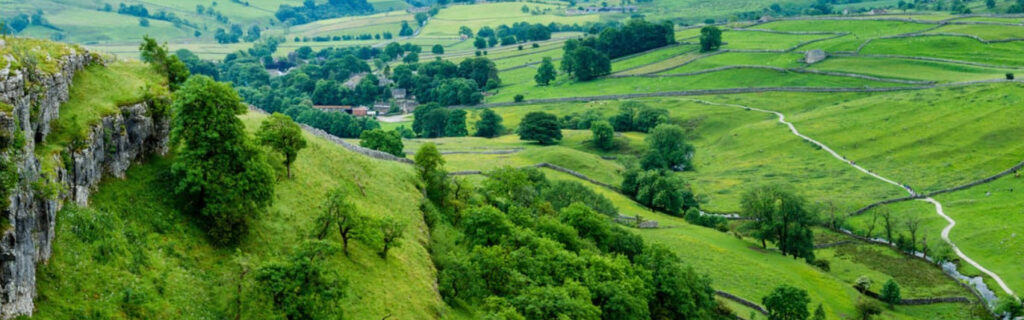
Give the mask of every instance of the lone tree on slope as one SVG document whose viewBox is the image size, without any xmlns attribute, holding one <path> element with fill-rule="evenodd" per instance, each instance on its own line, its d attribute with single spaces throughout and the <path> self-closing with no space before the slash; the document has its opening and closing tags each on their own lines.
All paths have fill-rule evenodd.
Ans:
<svg viewBox="0 0 1024 320">
<path fill-rule="evenodd" d="M 257 134 L 259 143 L 269 147 L 275 151 L 280 153 L 285 157 L 283 164 L 285 165 L 287 177 L 291 179 L 291 166 L 296 159 L 299 151 L 307 147 L 307 143 L 302 134 L 302 130 L 289 116 L 279 113 L 274 113 L 263 121 Z"/>
</svg>

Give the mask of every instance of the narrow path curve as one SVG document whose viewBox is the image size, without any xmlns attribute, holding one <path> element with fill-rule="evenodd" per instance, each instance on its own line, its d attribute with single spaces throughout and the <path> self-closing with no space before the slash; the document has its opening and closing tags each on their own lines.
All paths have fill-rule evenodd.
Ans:
<svg viewBox="0 0 1024 320">
<path fill-rule="evenodd" d="M 773 114 L 778 117 L 778 122 L 788 126 L 791 132 L 797 136 L 820 147 L 829 153 L 835 158 L 844 162 L 858 170 L 863 172 L 877 179 L 898 187 L 906 191 L 913 196 L 917 195 L 913 190 L 904 185 L 875 173 L 847 159 L 826 145 L 820 142 L 800 133 L 792 123 L 785 120 L 785 115 L 780 112 L 752 107 L 736 104 L 717 103 L 698 99 L 688 99 L 702 104 L 731 107 Z M 1008 295 L 1016 297 L 1014 293 L 997 274 L 985 268 L 962 252 L 954 242 L 949 239 L 949 233 L 957 222 L 947 215 L 946 215 L 940 202 L 930 197 L 920 199 L 930 203 L 935 206 L 937 214 L 948 221 L 950 223 L 941 231 L 941 238 L 952 247 L 957 256 L 993 279 L 1002 289 Z"/>
</svg>

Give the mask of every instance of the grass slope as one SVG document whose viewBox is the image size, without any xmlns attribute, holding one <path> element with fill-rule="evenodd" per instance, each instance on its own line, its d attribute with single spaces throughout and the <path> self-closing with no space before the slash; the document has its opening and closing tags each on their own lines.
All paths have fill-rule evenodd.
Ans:
<svg viewBox="0 0 1024 320">
<path fill-rule="evenodd" d="M 59 212 L 53 258 L 39 273 L 39 296 L 36 317 L 40 319 L 96 318 L 139 318 L 162 319 L 231 317 L 240 267 L 235 249 L 212 248 L 205 239 L 203 231 L 189 218 L 176 210 L 166 175 L 171 159 L 158 157 L 130 170 L 126 180 L 106 180 L 93 197 L 90 209 L 68 208 Z M 308 234 L 326 191 L 339 185 L 350 192 L 352 201 L 362 213 L 373 216 L 389 215 L 410 222 L 402 246 L 393 250 L 386 261 L 377 257 L 374 249 L 356 241 L 349 259 L 340 254 L 327 259 L 348 281 L 347 295 L 342 303 L 345 316 L 353 318 L 381 318 L 388 314 L 401 319 L 437 319 L 447 310 L 434 288 L 435 272 L 426 249 L 427 232 L 418 209 L 420 194 L 415 188 L 411 167 L 369 159 L 307 134 L 310 146 L 301 152 L 294 166 L 295 178 L 278 182 L 274 204 L 252 228 L 251 234 L 237 250 L 255 264 L 286 252 Z M 241 117 L 252 131 L 264 115 L 250 114 Z"/>
</svg>

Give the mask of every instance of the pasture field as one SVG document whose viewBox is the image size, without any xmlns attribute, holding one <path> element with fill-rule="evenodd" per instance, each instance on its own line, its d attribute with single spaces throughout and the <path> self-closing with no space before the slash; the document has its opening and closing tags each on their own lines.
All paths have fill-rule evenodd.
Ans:
<svg viewBox="0 0 1024 320">
<path fill-rule="evenodd" d="M 782 34 L 769 32 L 737 30 L 731 30 L 723 32 L 723 37 L 725 43 L 722 47 L 726 49 L 747 50 L 787 50 L 797 46 L 802 43 L 814 40 L 829 38 L 835 36 L 826 34 L 813 34 L 809 35 L 803 34 Z"/>
<path fill-rule="evenodd" d="M 699 50 L 698 46 L 686 45 L 677 45 L 673 46 L 654 50 L 641 54 L 620 58 L 612 63 L 612 72 L 614 73 L 639 69 L 670 58 L 689 54 Z"/>
<path fill-rule="evenodd" d="M 500 93 L 488 98 L 487 102 L 510 102 L 515 94 L 522 94 L 528 99 L 596 96 L 601 95 L 643 93 L 725 88 L 768 87 L 894 87 L 902 84 L 872 81 L 845 77 L 787 72 L 783 73 L 770 70 L 746 69 L 735 69 L 684 77 L 652 78 L 633 77 L 623 78 L 612 78 L 589 82 L 569 82 L 562 79 L 548 86 L 538 88 L 532 80 L 533 71 L 529 75 L 528 82 L 518 82 L 506 81 L 507 84 L 516 84 L 501 89 Z M 531 70 L 527 68 L 514 71 L 515 72 L 527 72 Z"/>
<path fill-rule="evenodd" d="M 971 25 L 946 25 L 928 32 L 929 34 L 942 33 L 967 34 L 977 36 L 988 41 L 996 40 L 1017 39 L 1024 38 L 1024 26 L 1008 26 L 1002 25 L 998 26 L 969 24 Z"/>
<path fill-rule="evenodd" d="M 458 36 L 458 31 L 461 26 L 466 26 L 476 32 L 481 28 L 486 26 L 495 28 L 502 24 L 510 25 L 521 22 L 548 24 L 554 22 L 569 25 L 578 24 L 582 25 L 587 22 L 596 22 L 600 19 L 600 15 L 589 15 L 569 16 L 559 15 L 564 8 L 555 5 L 531 3 L 511 2 L 498 2 L 473 5 L 462 5 L 452 6 L 442 11 L 430 20 L 423 29 L 420 35 L 429 36 Z M 544 14 L 534 15 L 530 13 L 524 13 L 520 10 L 525 4 L 532 10 L 539 8 L 543 10 L 551 10 Z"/>
<path fill-rule="evenodd" d="M 310 147 L 301 151 L 294 166 L 294 177 L 277 182 L 274 206 L 252 228 L 250 235 L 237 251 L 212 247 L 204 238 L 204 232 L 167 197 L 173 187 L 162 179 L 169 168 L 171 158 L 157 158 L 129 170 L 126 180 L 112 179 L 103 183 L 88 209 L 69 207 L 59 213 L 57 236 L 60 240 L 49 263 L 39 271 L 39 301 L 36 319 L 63 319 L 96 316 L 107 318 L 124 313 L 150 318 L 231 318 L 237 285 L 251 289 L 251 284 L 239 283 L 238 274 L 243 266 L 253 267 L 288 251 L 308 234 L 322 199 L 328 190 L 339 186 L 357 196 L 364 189 L 367 195 L 349 197 L 361 213 L 376 216 L 389 215 L 409 223 L 402 246 L 394 249 L 387 260 L 379 259 L 374 249 L 357 242 L 350 246 L 350 257 L 339 254 L 328 257 L 329 263 L 343 270 L 342 275 L 349 283 L 342 304 L 344 315 L 356 318 L 377 318 L 389 314 L 406 319 L 432 319 L 449 312 L 432 286 L 436 278 L 425 244 L 428 236 L 418 209 L 420 194 L 416 191 L 411 167 L 368 159 L 314 136 L 305 135 Z M 265 116 L 250 113 L 241 117 L 253 132 Z M 83 293 L 94 298 L 82 299 Z"/>
<path fill-rule="evenodd" d="M 802 59 L 804 55 L 796 53 L 787 53 L 783 54 L 775 53 L 758 53 L 728 52 L 720 54 L 708 56 L 679 67 L 660 73 L 665 75 L 692 72 L 720 67 L 731 66 L 764 66 L 782 68 L 794 68 L 803 66 Z"/>
<path fill-rule="evenodd" d="M 930 24 L 895 21 L 849 19 L 847 20 L 792 20 L 776 21 L 759 25 L 753 28 L 781 31 L 800 32 L 816 31 L 821 32 L 847 32 L 852 34 L 847 36 L 806 45 L 802 49 L 821 49 L 828 52 L 841 51 L 855 51 L 864 41 L 881 36 L 902 34 L 922 31 L 935 26 Z M 728 38 L 723 38 L 724 42 L 729 42 Z"/>
<path fill-rule="evenodd" d="M 1024 42 L 1013 42 L 984 44 L 974 39 L 962 37 L 934 36 L 899 39 L 882 39 L 874 40 L 862 50 L 860 54 L 875 54 L 913 56 L 947 59 L 977 63 L 993 66 L 1003 66 L 1017 69 L 1024 64 L 1024 58 L 1020 54 L 1024 49 Z"/>
<path fill-rule="evenodd" d="M 1015 83 L 1003 83 L 899 93 L 864 98 L 829 106 L 823 106 L 811 112 L 792 115 L 791 119 L 804 133 L 821 140 L 851 160 L 884 176 L 895 178 L 920 192 L 930 192 L 959 185 L 1001 172 L 1024 160 L 1024 141 L 1013 138 L 1024 124 L 1024 117 L 1015 106 L 1024 102 L 1024 96 L 1020 92 L 1022 85 Z"/>
<path fill-rule="evenodd" d="M 988 80 L 1005 78 L 1005 73 L 1014 71 L 1012 70 L 988 68 L 967 65 L 906 59 L 858 57 L 833 57 L 809 67 L 816 70 L 854 73 L 889 78 L 915 80 L 950 82 Z"/>
</svg>

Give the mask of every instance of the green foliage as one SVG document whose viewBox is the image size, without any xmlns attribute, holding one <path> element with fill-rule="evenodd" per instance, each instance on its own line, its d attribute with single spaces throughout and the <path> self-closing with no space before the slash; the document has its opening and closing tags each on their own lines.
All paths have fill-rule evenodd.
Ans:
<svg viewBox="0 0 1024 320">
<path fill-rule="evenodd" d="M 171 170 L 176 179 L 175 193 L 183 200 L 189 210 L 205 218 L 211 239 L 218 244 L 234 244 L 247 233 L 249 222 L 273 201 L 274 173 L 261 151 L 248 139 L 242 122 L 235 116 L 246 112 L 237 94 L 229 84 L 216 82 L 205 76 L 197 76 L 189 79 L 175 95 L 173 107 L 175 116 L 172 123 L 171 136 L 171 145 L 178 146 L 178 153 Z"/>
<path fill-rule="evenodd" d="M 571 51 L 567 51 L 570 46 L 566 45 L 566 53 L 562 60 L 563 70 L 570 74 L 578 81 L 589 81 L 608 74 L 611 72 L 611 64 L 608 56 L 588 46 L 581 46 Z M 567 62 L 570 65 L 566 66 Z"/>
<path fill-rule="evenodd" d="M 521 140 L 531 140 L 536 141 L 542 145 L 550 145 L 562 139 L 562 134 L 557 117 L 553 114 L 541 112 L 531 112 L 524 117 L 517 130 Z"/>
<path fill-rule="evenodd" d="M 450 137 L 460 137 L 469 135 L 466 123 L 466 111 L 461 109 L 456 109 L 448 112 L 448 116 L 445 128 L 445 136 Z"/>
<path fill-rule="evenodd" d="M 255 270 L 254 279 L 259 284 L 258 289 L 273 304 L 275 312 L 287 319 L 342 319 L 337 301 L 344 296 L 345 283 L 335 269 L 328 267 L 324 260 L 338 249 L 329 242 L 312 240 L 300 244 L 288 258 L 265 263 Z"/>
<path fill-rule="evenodd" d="M 544 57 L 538 69 L 537 73 L 534 78 L 536 83 L 541 86 L 547 86 L 551 81 L 555 80 L 557 73 L 550 57 Z"/>
<path fill-rule="evenodd" d="M 175 90 L 190 77 L 190 73 L 188 67 L 175 55 L 169 55 L 166 44 L 160 46 L 156 40 L 144 35 L 142 44 L 140 44 L 139 50 L 143 61 L 150 64 L 168 79 L 168 83 L 171 90 Z"/>
<path fill-rule="evenodd" d="M 507 210 L 513 206 L 530 207 L 541 197 L 541 191 L 548 183 L 545 176 L 537 168 L 518 169 L 505 166 L 487 173 L 488 179 L 484 182 L 480 191 L 486 198 L 488 202 L 502 209 Z"/>
<path fill-rule="evenodd" d="M 491 109 L 485 109 L 481 112 L 480 119 L 475 125 L 477 130 L 474 135 L 477 137 L 494 138 L 500 135 L 504 132 L 504 127 L 502 124 L 503 118 Z"/>
<path fill-rule="evenodd" d="M 870 288 L 872 284 L 873 281 L 869 277 L 865 276 L 861 276 L 856 279 L 856 280 L 854 284 L 854 288 L 863 293 L 867 292 Z"/>
<path fill-rule="evenodd" d="M 448 196 L 449 184 L 447 174 L 444 168 L 445 161 L 434 144 L 428 143 L 421 146 L 415 155 L 415 161 L 416 170 L 421 181 L 423 182 L 426 196 L 431 202 L 440 207 L 444 207 Z"/>
<path fill-rule="evenodd" d="M 443 46 L 439 44 L 435 44 L 432 48 L 432 53 L 436 55 L 441 55 L 445 53 L 444 46 Z"/>
<path fill-rule="evenodd" d="M 661 124 L 654 128 L 651 132 L 644 140 L 648 143 L 648 151 L 644 156 L 641 162 L 643 168 L 647 170 L 667 170 L 681 171 L 694 170 L 692 160 L 695 150 L 693 146 L 687 143 L 686 133 L 682 128 L 676 125 L 668 124 Z"/>
<path fill-rule="evenodd" d="M 322 206 L 323 210 L 321 215 L 317 217 L 315 224 L 314 232 L 317 239 L 324 240 L 328 235 L 332 226 L 337 226 L 338 231 L 342 240 L 343 252 L 347 255 L 349 254 L 348 245 L 350 240 L 361 231 L 367 227 L 367 218 L 358 212 L 352 203 L 346 198 L 347 194 L 342 188 L 338 187 L 329 192 Z"/>
<path fill-rule="evenodd" d="M 593 320 L 601 319 L 601 310 L 591 303 L 591 294 L 587 288 L 577 283 L 570 282 L 562 286 L 531 287 L 512 300 L 511 304 L 519 310 L 526 319 L 570 319 Z"/>
<path fill-rule="evenodd" d="M 714 290 L 711 286 L 708 278 L 698 274 L 690 267 L 685 265 L 675 254 L 662 245 L 653 245 L 645 248 L 644 253 L 636 258 L 636 264 L 640 265 L 651 272 L 653 294 L 649 303 L 651 319 L 691 319 L 712 318 L 711 312 L 716 304 Z"/>
<path fill-rule="evenodd" d="M 713 26 L 702 27 L 700 37 L 701 51 L 704 52 L 714 51 L 719 49 L 722 43 L 722 32 L 718 27 Z"/>
<path fill-rule="evenodd" d="M 861 320 L 868 320 L 872 318 L 876 315 L 881 314 L 883 310 L 881 306 L 876 302 L 872 300 L 866 299 L 860 299 L 856 304 L 856 310 Z"/>
<path fill-rule="evenodd" d="M 900 287 L 893 279 L 889 279 L 883 286 L 881 293 L 880 291 L 879 299 L 884 302 L 888 303 L 891 309 L 895 304 L 899 304 L 901 301 Z"/>
<path fill-rule="evenodd" d="M 607 151 L 607 150 L 611 150 L 615 147 L 614 134 L 614 130 L 611 124 L 606 121 L 598 121 L 592 123 L 590 128 L 592 132 L 592 140 L 597 148 Z"/>
<path fill-rule="evenodd" d="M 762 303 L 768 311 L 768 320 L 806 320 L 810 315 L 808 309 L 808 305 L 810 301 L 807 293 L 805 290 L 785 285 L 776 288 L 767 296 L 762 299 Z"/>
<path fill-rule="evenodd" d="M 819 304 L 815 310 L 814 313 L 811 318 L 813 320 L 826 320 L 826 314 L 825 312 L 822 304 Z"/>
<path fill-rule="evenodd" d="M 487 246 L 491 246 L 499 244 L 512 235 L 513 225 L 506 217 L 504 213 L 493 207 L 489 206 L 483 206 L 470 209 L 466 213 L 462 221 L 462 225 L 463 231 L 467 237 L 464 239 L 472 246 L 478 245 Z"/>
<path fill-rule="evenodd" d="M 391 154 L 397 157 L 405 157 L 404 148 L 401 134 L 397 130 L 389 131 L 378 129 L 373 130 L 363 131 L 360 137 L 360 146 L 367 148 L 384 152 Z"/>
<path fill-rule="evenodd" d="M 698 205 L 689 186 L 681 176 L 665 171 L 653 170 L 643 171 L 636 169 L 632 169 L 623 174 L 623 180 L 621 188 L 623 194 L 631 197 L 641 204 L 651 208 L 662 210 L 670 214 L 678 216 L 691 208 L 696 208 Z"/>
<path fill-rule="evenodd" d="M 448 122 L 448 110 L 436 103 L 430 103 L 416 107 L 414 111 L 414 120 L 412 126 L 413 131 L 417 132 L 421 137 L 434 138 L 443 136 Z"/>
<path fill-rule="evenodd" d="M 302 130 L 289 116 L 279 113 L 274 113 L 262 122 L 259 130 L 256 135 L 257 140 L 260 144 L 268 147 L 284 156 L 284 162 L 287 172 L 287 177 L 291 178 L 291 167 L 297 156 L 299 151 L 307 147 L 307 143 L 302 134 Z"/>
<path fill-rule="evenodd" d="M 997 306 L 995 310 L 997 314 L 1007 315 L 1010 319 L 1024 315 L 1024 304 L 1022 304 L 1020 300 L 1010 297 L 1004 297 L 1000 298 Z"/>
<path fill-rule="evenodd" d="M 687 209 L 684 218 L 689 223 L 715 229 L 721 231 L 725 231 L 727 227 L 727 220 L 723 217 L 707 214 L 701 214 L 700 210 L 692 206 L 691 208 Z"/>
<path fill-rule="evenodd" d="M 405 233 L 408 224 L 391 216 L 386 216 L 368 221 L 364 232 L 358 234 L 359 238 L 368 243 L 373 244 L 379 247 L 378 254 L 382 259 L 386 259 L 390 250 L 394 248 L 398 247 L 402 244 L 401 239 Z"/>
<path fill-rule="evenodd" d="M 547 187 L 543 189 L 542 196 L 544 200 L 549 202 L 554 210 L 560 210 L 574 203 L 581 203 L 586 205 L 597 212 L 609 216 L 616 216 L 618 212 L 614 205 L 609 199 L 583 184 L 576 181 L 557 180 L 551 181 Z"/>
<path fill-rule="evenodd" d="M 755 230 L 754 235 L 757 239 L 761 240 L 763 245 L 765 241 L 772 241 L 776 243 L 783 254 L 806 259 L 808 261 L 813 261 L 814 257 L 813 248 L 813 234 L 811 228 L 815 222 L 815 218 L 813 214 L 804 208 L 806 200 L 787 190 L 774 186 L 763 186 L 746 192 L 743 196 L 743 212 L 745 216 L 758 218 L 752 224 Z"/>
</svg>

